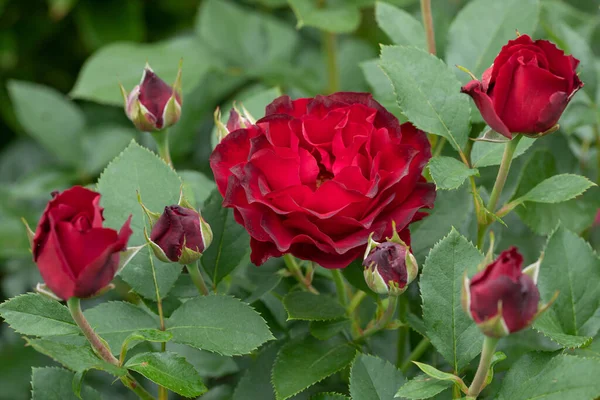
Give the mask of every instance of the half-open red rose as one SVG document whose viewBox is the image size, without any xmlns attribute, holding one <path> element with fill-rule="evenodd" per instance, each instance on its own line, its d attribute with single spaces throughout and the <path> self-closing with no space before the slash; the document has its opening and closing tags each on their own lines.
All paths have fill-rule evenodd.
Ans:
<svg viewBox="0 0 600 400">
<path fill-rule="evenodd" d="M 469 283 L 468 278 L 464 289 L 468 290 L 466 307 L 472 318 L 486 335 L 500 337 L 520 330 L 528 326 L 538 313 L 540 295 L 534 279 L 538 276 L 534 268 L 539 268 L 539 264 L 527 267 L 533 271 L 522 272 L 523 256 L 513 247 L 508 250 L 502 252 L 497 259 L 480 272 L 475 275 Z"/>
<path fill-rule="evenodd" d="M 252 260 L 258 266 L 271 257 L 289 253 L 299 258 L 313 261 L 327 268 L 343 268 L 364 252 L 371 232 L 375 241 L 392 235 L 392 220 L 405 243 L 409 243 L 408 224 L 425 216 L 418 210 L 432 207 L 435 197 L 435 186 L 425 182 L 421 174 L 431 155 L 429 142 L 425 134 L 408 123 L 400 125 L 397 119 L 366 93 L 337 93 L 332 95 L 292 100 L 287 96 L 278 98 L 266 108 L 266 116 L 250 127 L 229 133 L 215 149 L 210 160 L 219 191 L 224 197 L 224 206 L 233 208 L 236 220 L 245 227 L 251 236 Z"/>
<path fill-rule="evenodd" d="M 119 264 L 119 252 L 126 249 L 127 242 L 132 232 L 130 228 L 130 216 L 118 233 L 112 229 L 102 227 L 103 221 L 102 213 L 103 209 L 99 206 L 100 194 L 79 186 L 76 186 L 61 193 L 54 193 L 45 210 L 37 227 L 33 241 L 33 257 L 47 286 L 59 297 L 66 300 L 72 297 L 89 297 L 109 284 L 117 271 Z"/>
<path fill-rule="evenodd" d="M 512 133 L 521 133 L 536 134 L 548 131 L 556 124 L 571 98 L 583 85 L 576 72 L 579 61 L 571 55 L 567 56 L 552 43 L 545 40 L 533 40 L 527 35 L 521 35 L 504 46 L 496 58 L 492 66 L 484 72 L 481 81 L 475 79 L 463 86 L 462 91 L 472 97 L 484 120 L 492 129 L 508 138 L 512 138 Z"/>
</svg>

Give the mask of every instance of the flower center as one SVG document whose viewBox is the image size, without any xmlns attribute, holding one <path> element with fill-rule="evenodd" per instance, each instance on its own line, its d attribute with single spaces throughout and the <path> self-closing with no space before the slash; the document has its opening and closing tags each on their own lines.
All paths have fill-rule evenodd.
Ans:
<svg viewBox="0 0 600 400">
<path fill-rule="evenodd" d="M 316 187 L 317 189 L 325 182 L 330 180 L 334 178 L 334 174 L 330 171 L 327 170 L 326 167 L 321 164 L 319 164 L 319 173 L 317 176 L 316 183 Z"/>
<path fill-rule="evenodd" d="M 82 214 L 77 215 L 73 220 L 73 226 L 80 232 L 85 232 L 91 229 L 91 224 L 87 216 Z"/>
</svg>

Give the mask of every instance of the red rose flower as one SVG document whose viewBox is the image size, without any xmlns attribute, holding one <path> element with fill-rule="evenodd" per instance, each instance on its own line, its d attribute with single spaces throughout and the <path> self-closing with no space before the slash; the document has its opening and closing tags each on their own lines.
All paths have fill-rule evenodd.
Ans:
<svg viewBox="0 0 600 400">
<path fill-rule="evenodd" d="M 530 325 L 537 313 L 540 296 L 534 280 L 537 276 L 538 262 L 527 269 L 531 270 L 523 273 L 522 269 L 523 258 L 516 248 L 512 247 L 499 255 L 497 259 L 483 270 L 475 275 L 471 281 L 467 281 L 464 289 L 468 290 L 466 310 L 486 335 L 499 337 L 521 330 Z"/>
<path fill-rule="evenodd" d="M 547 131 L 556 124 L 571 98 L 583 85 L 576 72 L 579 61 L 571 55 L 567 56 L 552 43 L 545 40 L 533 40 L 527 35 L 521 35 L 504 46 L 496 58 L 492 66 L 484 72 L 481 81 L 475 80 L 468 83 L 462 88 L 462 92 L 466 93 L 472 97 L 484 120 L 492 129 L 510 139 L 513 133 L 537 134 Z"/>
<path fill-rule="evenodd" d="M 103 221 L 102 213 L 103 209 L 99 206 L 100 194 L 79 186 L 76 186 L 61 193 L 53 193 L 54 197 L 48 204 L 37 227 L 33 241 L 33 257 L 47 286 L 59 297 L 66 300 L 72 297 L 89 297 L 109 284 L 117 271 L 119 264 L 119 252 L 126 249 L 128 239 L 132 233 L 129 218 L 118 233 L 112 229 L 102 227 Z"/>
<path fill-rule="evenodd" d="M 397 119 L 366 93 L 337 93 L 332 95 L 292 100 L 286 95 L 278 98 L 266 108 L 266 116 L 254 125 L 229 133 L 215 149 L 210 160 L 219 191 L 224 197 L 224 206 L 233 208 L 236 221 L 244 226 L 251 236 L 252 260 L 258 266 L 268 259 L 290 253 L 299 258 L 313 261 L 327 268 L 343 268 L 364 252 L 371 232 L 375 241 L 392 235 L 393 220 L 404 241 L 409 243 L 408 224 L 425 216 L 418 209 L 433 207 L 435 186 L 425 182 L 421 174 L 431 155 L 429 143 L 425 134 L 408 123 L 400 125 Z"/>
</svg>

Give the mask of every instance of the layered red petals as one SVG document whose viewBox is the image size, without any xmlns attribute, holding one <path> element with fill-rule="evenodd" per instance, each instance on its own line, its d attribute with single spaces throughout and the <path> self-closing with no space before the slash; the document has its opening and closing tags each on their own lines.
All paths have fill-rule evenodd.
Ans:
<svg viewBox="0 0 600 400">
<path fill-rule="evenodd" d="M 432 155 L 426 135 L 409 124 L 400 125 L 397 119 L 365 93 L 337 93 L 330 96 L 293 100 L 286 96 L 278 98 L 266 108 L 266 116 L 255 125 L 232 132 L 215 148 L 210 161 L 219 190 L 224 198 L 224 206 L 233 208 L 236 220 L 245 227 L 251 236 L 252 260 L 258 266 L 271 257 L 289 253 L 303 259 L 314 261 L 327 268 L 344 268 L 364 251 L 370 233 L 374 232 L 375 241 L 391 235 L 391 221 L 395 220 L 398 230 L 408 236 L 408 224 L 422 217 L 419 209 L 432 207 L 435 196 L 435 187 L 420 180 L 422 170 Z"/>
<path fill-rule="evenodd" d="M 528 35 L 522 35 L 504 46 L 491 67 L 484 73 L 481 81 L 474 80 L 463 86 L 462 91 L 472 97 L 486 123 L 493 129 L 506 137 L 511 138 L 513 133 L 522 133 L 535 134 L 547 131 L 557 123 L 573 94 L 583 86 L 575 71 L 580 62 L 571 55 L 567 56 L 552 43 L 544 40 L 533 41 Z"/>
<path fill-rule="evenodd" d="M 100 194 L 81 187 L 77 186 L 56 195 L 48 204 L 39 222 L 33 241 L 33 253 L 34 259 L 47 286 L 59 297 L 66 300 L 71 297 L 89 297 L 110 283 L 117 271 L 119 264 L 119 252 L 126 249 L 128 239 L 132 233 L 129 218 L 118 233 L 112 229 L 102 227 L 102 209 L 99 205 Z"/>
</svg>

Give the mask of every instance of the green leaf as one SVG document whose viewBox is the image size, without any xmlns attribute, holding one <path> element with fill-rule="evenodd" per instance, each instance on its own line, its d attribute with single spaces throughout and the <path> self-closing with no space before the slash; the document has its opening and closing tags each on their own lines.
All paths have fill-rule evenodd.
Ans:
<svg viewBox="0 0 600 400">
<path fill-rule="evenodd" d="M 468 177 L 472 176 L 478 176 L 479 174 L 478 170 L 469 168 L 463 163 L 455 158 L 442 156 L 437 156 L 430 159 L 428 166 L 431 175 L 436 185 L 437 189 L 448 190 L 453 190 L 459 188 Z"/>
<path fill-rule="evenodd" d="M 92 369 L 97 369 L 105 371 L 117 376 L 123 376 L 126 372 L 123 368 L 115 366 L 101 359 L 94 353 L 89 345 L 82 346 L 52 341 L 50 340 L 25 338 L 26 342 L 37 351 L 53 359 L 68 368 L 76 372 L 80 372 Z M 71 388 L 71 382 L 69 382 L 69 388 Z"/>
<path fill-rule="evenodd" d="M 177 172 L 183 182 L 183 191 L 186 198 L 192 205 L 201 210 L 205 201 L 216 187 L 215 183 L 203 174 L 199 172 L 191 170 L 185 170 Z"/>
<path fill-rule="evenodd" d="M 277 400 L 284 400 L 289 398 L 327 377 L 341 370 L 350 364 L 355 356 L 355 349 L 343 341 L 335 339 L 327 341 L 320 341 L 311 337 L 307 337 L 302 340 L 292 341 L 283 346 L 279 353 L 273 369 L 272 380 Z"/>
<path fill-rule="evenodd" d="M 558 203 L 567 201 L 580 195 L 595 184 L 585 177 L 573 174 L 556 175 L 544 180 L 523 196 L 513 201 L 516 203 L 530 202 L 543 203 Z"/>
<path fill-rule="evenodd" d="M 82 112 L 76 105 L 55 89 L 34 83 L 13 80 L 8 82 L 8 89 L 16 116 L 26 132 L 33 137 L 48 150 L 57 156 L 58 160 L 76 166 L 82 162 L 81 136 L 84 130 L 85 118 Z"/>
<path fill-rule="evenodd" d="M 39 336 L 49 336 L 73 334 L 79 334 L 80 330 L 73 320 L 68 309 L 59 302 L 38 294 L 30 293 L 15 297 L 0 304 L 0 316 L 17 332 L 24 335 Z"/>
<path fill-rule="evenodd" d="M 368 400 L 387 400 L 392 399 L 400 386 L 404 383 L 405 379 L 401 371 L 387 361 L 371 355 L 358 354 L 353 363 L 350 375 L 350 384 L 349 388 L 351 397 L 355 399 Z"/>
<path fill-rule="evenodd" d="M 213 282 L 213 288 L 217 286 L 220 281 L 239 266 L 249 262 L 250 247 L 249 245 L 250 239 L 244 227 L 238 224 L 235 220 L 231 209 L 222 207 L 222 197 L 216 188 L 206 201 L 202 213 L 203 217 L 211 227 L 213 234 L 213 240 L 201 259 L 202 266 Z"/>
<path fill-rule="evenodd" d="M 535 232 L 539 234 L 548 235 L 555 229 L 558 223 L 571 230 L 579 232 L 590 226 L 600 205 L 598 194 L 598 188 L 593 188 L 579 197 L 563 203 L 553 204 L 536 203 L 530 202 L 524 207 L 517 207 L 515 211 L 524 222 Z M 558 171 L 554 156 L 547 150 L 537 150 L 530 158 L 522 169 L 517 188 L 513 196 L 513 200 L 526 194 L 544 180 L 557 175 Z"/>
<path fill-rule="evenodd" d="M 139 373 L 155 383 L 181 395 L 185 397 L 196 397 L 201 395 L 208 390 L 203 383 L 200 376 L 191 364 L 187 362 L 185 358 L 175 353 L 169 352 L 162 352 L 160 353 L 143 353 L 135 355 L 125 363 L 125 367 Z"/>
<path fill-rule="evenodd" d="M 512 367 L 504 378 L 499 392 L 497 396 L 498 400 L 524 400 L 543 399 L 552 400 L 575 399 L 593 399 L 600 396 L 600 382 L 597 378 L 600 373 L 600 360 L 592 358 L 588 359 L 574 356 L 540 352 L 542 353 L 529 353 L 519 359 Z"/>
<path fill-rule="evenodd" d="M 309 328 L 311 335 L 320 340 L 327 340 L 331 338 L 346 329 L 350 327 L 350 322 L 347 318 L 342 320 L 330 321 L 313 321 L 309 324 Z"/>
<path fill-rule="evenodd" d="M 468 97 L 460 93 L 460 84 L 448 66 L 434 56 L 422 50 L 410 47 L 396 46 L 383 46 L 381 54 L 381 67 L 391 81 L 396 93 L 396 100 L 404 115 L 418 128 L 424 131 L 445 137 L 452 145 L 457 150 L 465 146 L 470 130 L 470 109 Z"/>
<path fill-rule="evenodd" d="M 526 34 L 534 35 L 541 9 L 539 0 L 506 0 L 502 1 L 490 0 L 476 0 L 467 4 L 459 13 L 451 24 L 448 34 L 447 59 L 448 65 L 460 65 L 472 71 L 475 76 L 480 77 L 484 71 L 491 66 L 496 56 L 508 41 L 516 38 L 516 31 Z M 457 70 L 461 77 L 462 82 L 470 79 L 467 74 Z"/>
<path fill-rule="evenodd" d="M 564 228 L 560 226 L 550 237 L 544 252 L 544 258 L 540 267 L 538 283 L 541 299 L 545 302 L 549 302 L 555 292 L 559 290 L 559 296 L 550 309 L 535 322 L 535 327 L 554 341 L 565 347 L 579 347 L 589 343 L 600 329 L 600 287 L 596 284 L 600 278 L 600 260 L 586 241 Z"/>
<path fill-rule="evenodd" d="M 479 168 L 496 165 L 500 165 L 505 146 L 504 144 L 491 142 L 480 141 L 476 141 L 473 146 L 471 154 L 471 159 L 474 167 Z M 517 145 L 517 147 L 513 156 L 513 160 L 525 153 L 534 143 L 535 139 L 523 137 Z"/>
<path fill-rule="evenodd" d="M 297 320 L 320 321 L 340 319 L 345 317 L 346 313 L 345 308 L 338 303 L 335 299 L 326 295 L 318 295 L 302 291 L 296 291 L 288 294 L 284 297 L 283 302 L 285 308 L 288 313 L 288 320 Z"/>
<path fill-rule="evenodd" d="M 420 280 L 421 294 L 423 301 L 423 317 L 429 338 L 438 351 L 450 364 L 455 371 L 459 371 L 480 353 L 483 340 L 483 336 L 475 324 L 463 310 L 461 304 L 461 288 L 465 271 L 471 276 L 476 270 L 476 266 L 483 260 L 483 255 L 453 228 L 449 235 L 433 247 L 425 263 Z"/>
<path fill-rule="evenodd" d="M 394 114 L 403 123 L 402 119 L 406 120 L 396 102 L 396 97 L 393 85 L 379 66 L 379 59 L 373 59 L 359 63 L 366 80 L 371 88 L 375 99 L 383 105 L 386 109 Z"/>
<path fill-rule="evenodd" d="M 33 367 L 32 370 L 32 400 L 78 400 L 78 398 L 74 393 L 72 387 L 72 382 L 74 378 L 74 373 L 65 369 L 52 367 L 38 368 Z M 101 400 L 101 394 L 87 385 L 83 385 L 81 389 L 81 398 L 88 400 Z"/>
<path fill-rule="evenodd" d="M 350 398 L 346 396 L 341 394 L 328 392 L 329 393 L 320 393 L 311 397 L 310 400 L 350 400 Z"/>
<path fill-rule="evenodd" d="M 464 392 L 468 390 L 467 386 L 464 383 L 461 378 L 453 374 L 448 373 L 441 371 L 434 367 L 430 365 L 414 361 L 412 362 L 418 366 L 418 368 L 422 371 L 427 375 L 435 379 L 443 381 L 449 381 L 460 387 L 460 389 Z"/>
<path fill-rule="evenodd" d="M 146 329 L 137 331 L 129 335 L 123 342 L 121 348 L 121 355 L 125 355 L 127 352 L 132 342 L 143 341 L 162 343 L 169 342 L 172 338 L 172 333 L 156 329 Z"/>
<path fill-rule="evenodd" d="M 208 0 L 203 2 L 199 10 L 196 22 L 196 29 L 204 43 L 211 47 L 214 52 L 222 56 L 233 65 L 239 67 L 243 73 L 251 75 L 260 73 L 273 68 L 274 63 L 290 60 L 294 54 L 298 39 L 298 35 L 291 26 L 270 16 L 225 0 Z"/>
<path fill-rule="evenodd" d="M 188 301 L 175 311 L 168 320 L 167 330 L 173 334 L 173 341 L 189 345 L 200 349 L 212 351 L 225 355 L 235 355 L 248 354 L 266 342 L 274 338 L 270 332 L 265 322 L 260 315 L 249 306 L 230 296 L 218 295 L 211 295 L 196 298 Z"/>
<path fill-rule="evenodd" d="M 212 58 L 209 52 L 194 36 L 184 36 L 164 41 L 150 44 L 120 43 L 111 44 L 94 53 L 84 64 L 80 72 L 74 87 L 70 94 L 74 98 L 83 99 L 111 105 L 123 105 L 123 100 L 119 87 L 119 82 L 129 91 L 140 82 L 146 61 L 161 79 L 170 84 L 174 82 L 178 70 L 180 58 L 184 58 L 182 87 L 184 95 L 192 90 L 209 70 Z"/>
<path fill-rule="evenodd" d="M 421 49 L 427 50 L 426 36 L 423 25 L 409 13 L 399 8 L 385 2 L 377 1 L 375 9 L 375 17 L 378 25 L 396 45 L 414 46 Z"/>
<path fill-rule="evenodd" d="M 437 380 L 425 374 L 421 374 L 406 382 L 398 391 L 395 397 L 398 397 L 410 399 L 428 399 L 433 397 L 452 386 L 454 382 L 447 380 Z"/>
<path fill-rule="evenodd" d="M 144 213 L 137 199 L 138 192 L 145 206 L 152 211 L 161 213 L 165 206 L 177 204 L 180 192 L 181 182 L 175 171 L 154 154 L 133 141 L 120 155 L 111 162 L 101 175 L 97 185 L 98 191 L 102 194 L 101 205 L 104 209 L 105 226 L 118 230 L 132 214 L 131 226 L 133 233 L 128 243 L 129 246 L 138 246 L 146 243 L 144 236 L 144 228 L 147 227 Z M 156 291 L 148 247 L 139 252 L 132 260 L 119 274 L 137 293 L 149 299 L 156 300 Z M 181 273 L 181 266 L 176 263 L 166 263 L 154 258 L 158 288 L 161 297 L 165 297 Z"/>
<path fill-rule="evenodd" d="M 279 343 L 275 343 L 266 346 L 253 363 L 247 368 L 235 389 L 232 400 L 275 400 L 275 396 L 271 380 L 271 373 L 278 351 L 280 348 Z"/>
<path fill-rule="evenodd" d="M 583 90 L 587 92 L 592 99 L 596 97 L 597 83 L 598 79 L 594 53 L 586 39 L 573 29 L 566 24 L 559 24 L 560 40 L 561 47 L 568 53 L 580 60 L 579 72 L 581 80 L 585 83 Z"/>
<path fill-rule="evenodd" d="M 340 1 L 331 1 L 327 2 L 322 6 L 320 0 L 287 0 L 297 19 L 297 29 L 307 26 L 312 27 L 332 33 L 350 33 L 356 30 L 360 23 L 361 14 L 359 8 L 352 4 L 344 0 Z"/>
</svg>

